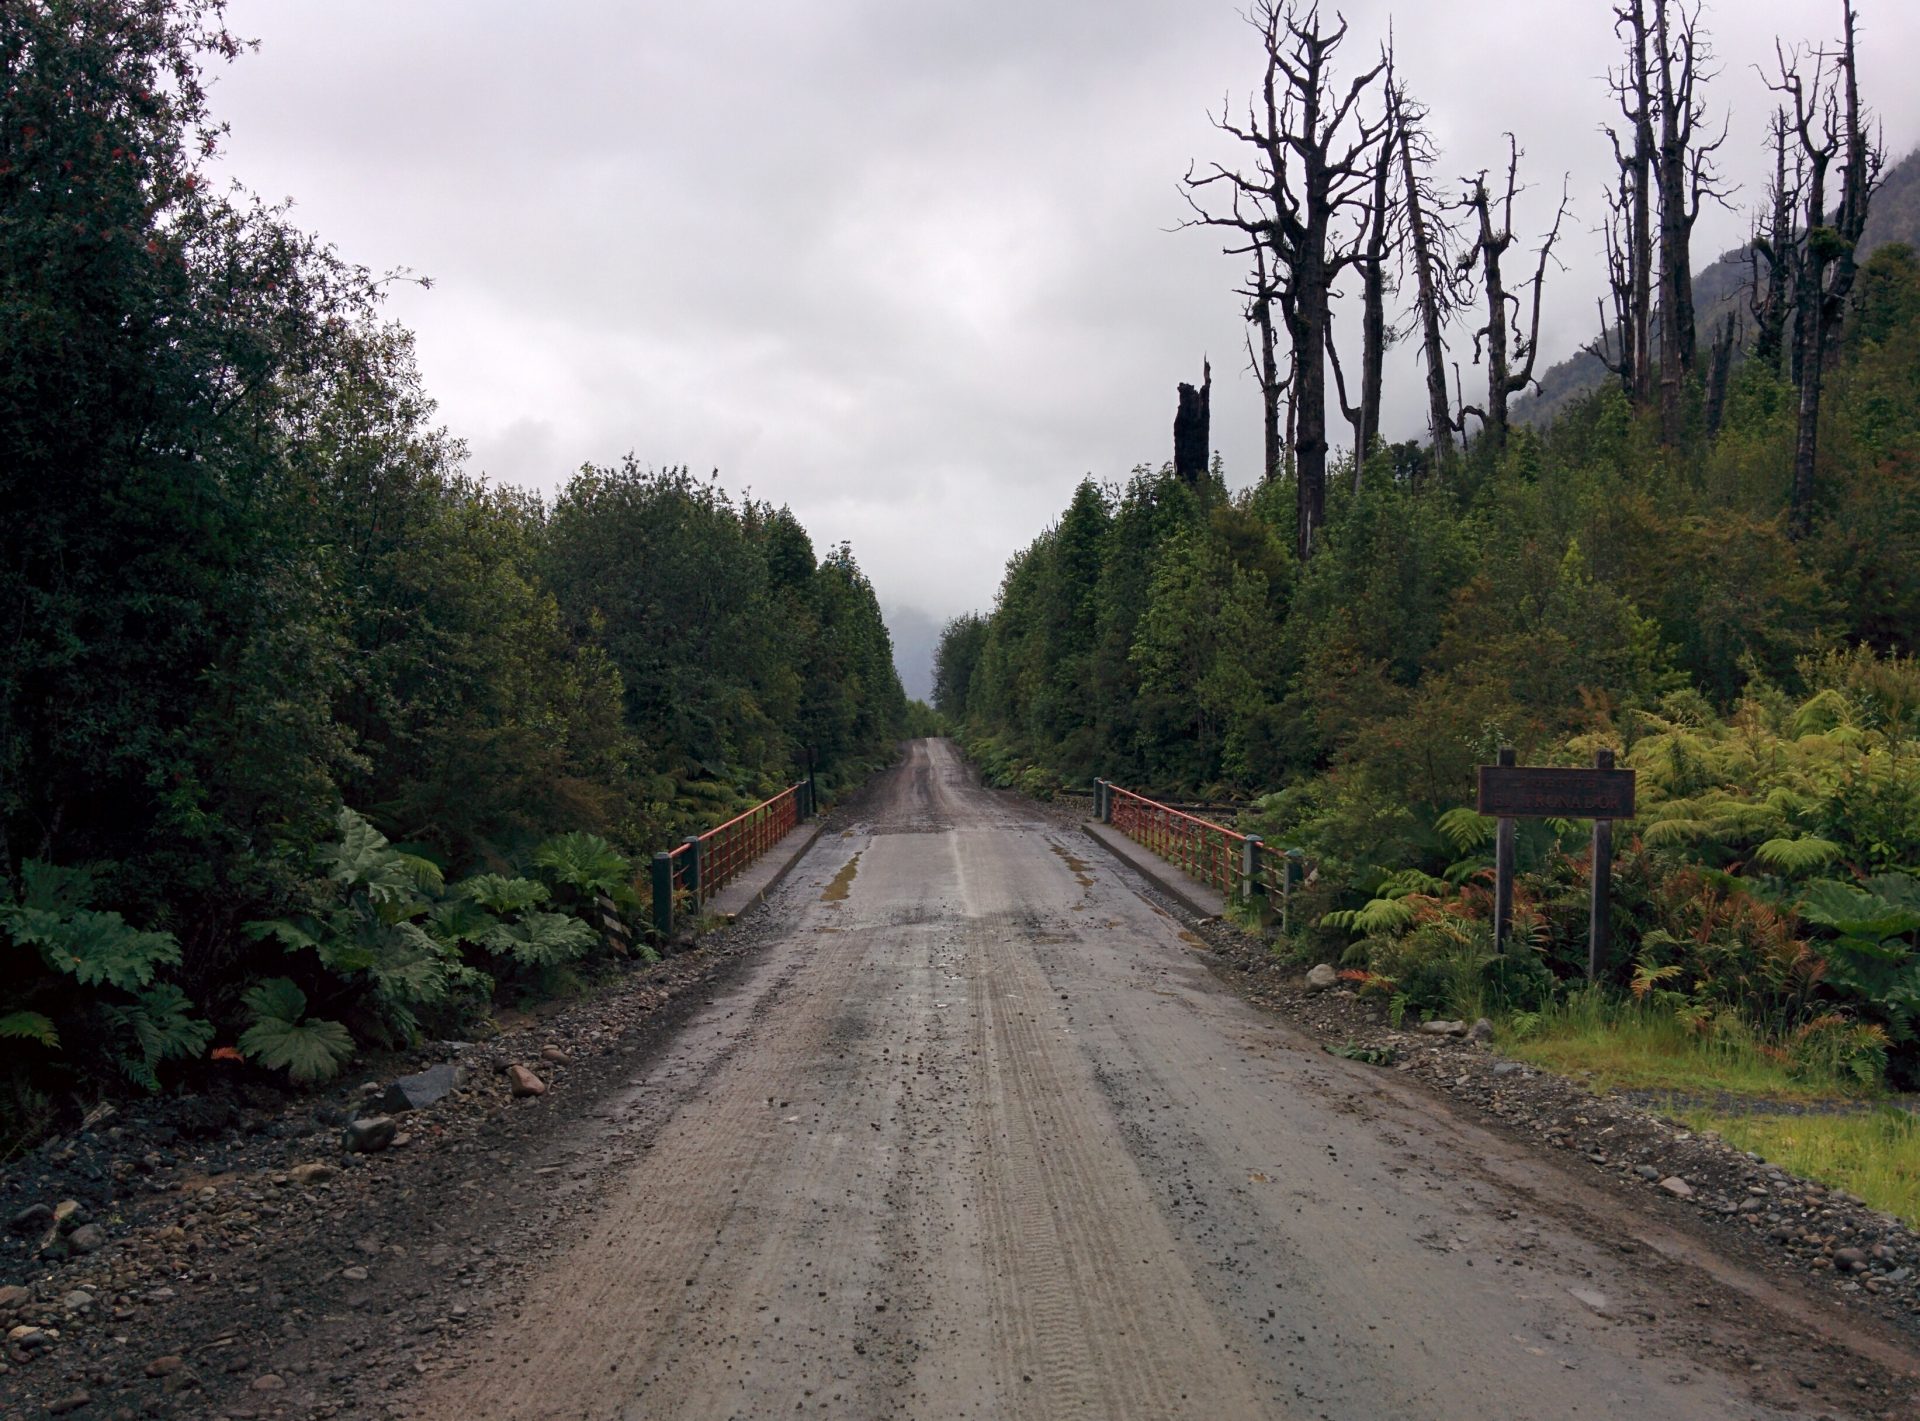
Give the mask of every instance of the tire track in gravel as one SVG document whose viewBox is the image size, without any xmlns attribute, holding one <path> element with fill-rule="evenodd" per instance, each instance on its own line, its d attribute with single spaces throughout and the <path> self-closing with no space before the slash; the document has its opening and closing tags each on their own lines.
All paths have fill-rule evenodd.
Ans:
<svg viewBox="0 0 1920 1421">
<path fill-rule="evenodd" d="M 1783 1317 L 1732 1302 L 1700 1273 L 1612 1247 L 1622 1216 L 1567 1188 L 1554 1168 L 1407 1090 L 1387 1088 L 1231 996 L 1208 972 L 1188 935 L 1114 864 L 971 782 L 946 742 L 922 742 L 869 800 L 865 825 L 817 845 L 768 907 L 784 924 L 766 948 L 569 1147 L 620 1171 L 585 1221 L 461 1355 L 404 1394 L 397 1408 L 422 1419 L 683 1417 L 1276 1418 L 1777 1417 L 1793 1409 L 1793 1378 L 1718 1371 L 1737 1346 L 1763 1356 Z M 842 900 L 822 893 L 858 855 Z"/>
</svg>

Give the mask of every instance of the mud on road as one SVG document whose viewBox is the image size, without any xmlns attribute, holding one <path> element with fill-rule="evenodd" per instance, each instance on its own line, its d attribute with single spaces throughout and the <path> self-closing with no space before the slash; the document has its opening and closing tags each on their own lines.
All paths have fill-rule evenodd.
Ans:
<svg viewBox="0 0 1920 1421">
<path fill-rule="evenodd" d="M 627 1150 L 623 1174 L 493 1326 L 449 1353 L 403 1399 L 411 1414 L 432 1418 L 858 1416 L 967 1417 L 1747 1417 L 1858 1409 L 1850 1378 L 1870 1370 L 1874 1410 L 1906 1406 L 1872 1359 L 1836 1357 L 1810 1318 L 1773 1311 L 1631 1241 L 1629 1211 L 1423 1095 L 1340 1060 L 1220 987 L 1191 935 L 1082 838 L 974 785 L 948 744 L 923 741 L 867 802 L 865 819 L 817 846 L 771 905 L 780 930 L 762 951 L 564 1151 Z"/>
<path fill-rule="evenodd" d="M 1538 1146 L 1474 1121 L 1413 1080 L 1345 1060 L 1223 985 L 1202 940 L 1073 826 L 976 786 L 946 742 L 920 742 L 809 851 L 763 909 L 736 927 L 650 1027 L 621 1026 L 618 1003 L 591 1008 L 579 1058 L 544 1101 L 495 1102 L 414 1160 L 347 1170 L 289 1244 L 194 1295 L 167 1344 L 208 1376 L 204 1390 L 148 1396 L 153 1414 L 455 1418 L 979 1417 L 1444 1418 L 1911 1416 L 1920 1363 L 1900 1336 L 1683 1242 L 1659 1248 L 1635 1199 L 1570 1172 Z M 280 1386 L 264 1394 L 217 1377 L 221 1347 L 251 1350 Z M 166 1341 L 156 1318 L 120 1349 L 133 1369 Z"/>
</svg>

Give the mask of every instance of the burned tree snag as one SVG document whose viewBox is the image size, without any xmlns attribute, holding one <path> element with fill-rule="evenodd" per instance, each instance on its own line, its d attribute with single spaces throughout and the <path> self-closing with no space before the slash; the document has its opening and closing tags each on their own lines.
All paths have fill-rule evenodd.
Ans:
<svg viewBox="0 0 1920 1421">
<path fill-rule="evenodd" d="M 1335 219 L 1358 204 L 1373 175 L 1371 157 L 1384 131 L 1385 119 L 1366 120 L 1356 112 L 1358 101 L 1385 69 L 1384 60 L 1337 89 L 1332 81 L 1332 58 L 1348 32 L 1346 21 L 1324 30 L 1318 7 L 1298 0 L 1256 0 L 1248 19 L 1261 34 L 1266 63 L 1262 88 L 1242 122 L 1218 115 L 1214 126 L 1254 150 L 1254 172 L 1250 176 L 1215 164 L 1204 177 L 1189 168 L 1184 189 L 1201 225 L 1241 226 L 1241 198 L 1265 224 L 1255 237 L 1268 248 L 1281 320 L 1292 349 L 1291 447 L 1296 483 L 1296 551 L 1303 560 L 1313 553 L 1325 515 L 1326 460 L 1326 352 L 1333 285 L 1357 254 L 1335 242 Z M 1210 188 L 1232 194 L 1232 216 L 1218 216 L 1201 205 Z"/>
<path fill-rule="evenodd" d="M 1770 373 L 1779 375 L 1786 344 L 1786 326 L 1791 309 L 1795 275 L 1795 212 L 1800 196 L 1801 162 L 1796 158 L 1790 178 L 1787 153 L 1794 122 L 1781 108 L 1772 115 L 1771 134 L 1775 151 L 1775 172 L 1768 191 L 1768 210 L 1759 222 L 1749 247 L 1750 288 L 1747 307 L 1756 324 L 1752 358 Z"/>
<path fill-rule="evenodd" d="M 1210 364 L 1203 361 L 1203 383 L 1198 389 L 1184 381 L 1177 386 L 1178 403 L 1173 428 L 1174 450 L 1174 470 L 1177 477 L 1190 485 L 1197 484 L 1207 471 L 1210 458 Z"/>
<path fill-rule="evenodd" d="M 1653 266 L 1652 204 L 1656 147 L 1646 0 L 1627 0 L 1615 9 L 1615 30 L 1625 46 L 1625 64 L 1608 78 L 1626 124 L 1626 133 L 1609 128 L 1618 177 L 1609 197 L 1611 216 L 1605 231 L 1609 281 L 1613 310 L 1611 328 L 1619 343 L 1614 353 L 1603 314 L 1601 338 L 1590 349 L 1619 379 L 1630 403 L 1641 409 L 1651 401 L 1653 367 Z"/>
<path fill-rule="evenodd" d="M 1782 96 L 1803 176 L 1793 283 L 1792 364 L 1799 395 L 1788 526 L 1795 539 L 1811 532 L 1815 500 L 1819 416 L 1823 392 L 1824 368 L 1835 344 L 1857 268 L 1857 245 L 1864 230 L 1872 191 L 1880 176 L 1885 152 L 1868 134 L 1858 92 L 1855 58 L 1857 23 L 1852 0 L 1843 0 L 1844 31 L 1839 52 L 1778 53 L 1779 77 L 1771 86 Z M 1835 157 L 1842 158 L 1839 203 L 1830 219 L 1826 207 L 1826 179 Z M 1801 74 L 1801 62 L 1811 59 L 1811 76 Z"/>
<path fill-rule="evenodd" d="M 1705 113 L 1705 102 L 1698 95 L 1703 63 L 1711 57 L 1698 28 L 1699 3 L 1688 12 L 1682 0 L 1653 0 L 1656 102 L 1660 119 L 1656 169 L 1660 215 L 1659 322 L 1662 439 L 1669 444 L 1677 442 L 1682 432 L 1685 391 L 1697 364 L 1696 318 L 1692 291 L 1690 241 L 1703 196 L 1718 196 L 1711 158 L 1726 139 L 1726 127 L 1711 141 L 1702 141 L 1698 126 Z"/>
<path fill-rule="evenodd" d="M 1520 151 L 1513 135 L 1509 134 L 1509 164 L 1503 198 L 1492 199 L 1484 169 L 1473 181 L 1461 204 L 1475 225 L 1474 245 L 1458 260 L 1462 270 L 1479 264 L 1488 322 L 1476 335 L 1476 348 L 1483 351 L 1487 362 L 1488 400 L 1485 409 L 1462 408 L 1481 417 L 1484 433 L 1496 449 L 1504 447 L 1509 426 L 1509 400 L 1532 382 L 1537 350 L 1545 270 L 1567 210 L 1565 187 L 1553 224 L 1540 245 L 1533 279 L 1530 323 L 1521 326 L 1521 296 L 1506 289 L 1503 260 L 1513 241 L 1513 202 L 1519 190 L 1517 174 Z"/>
<path fill-rule="evenodd" d="M 1452 416 L 1446 380 L 1446 354 L 1442 333 L 1445 322 L 1457 305 L 1443 243 L 1447 229 L 1440 219 L 1426 172 L 1434 156 L 1423 125 L 1425 113 L 1406 96 L 1404 85 L 1388 87 L 1393 142 L 1401 165 L 1402 199 L 1406 223 L 1406 253 L 1412 264 L 1416 285 L 1415 296 L 1427 385 L 1429 427 L 1437 465 L 1443 469 L 1453 458 L 1456 425 Z"/>
</svg>

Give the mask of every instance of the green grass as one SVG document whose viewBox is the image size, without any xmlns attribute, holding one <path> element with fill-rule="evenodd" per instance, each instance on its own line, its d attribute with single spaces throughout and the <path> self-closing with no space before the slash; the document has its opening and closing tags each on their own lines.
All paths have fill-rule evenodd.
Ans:
<svg viewBox="0 0 1920 1421">
<path fill-rule="evenodd" d="M 1582 1082 L 1595 1091 L 1624 1090 L 1670 1095 L 1667 1113 L 1699 1131 L 1711 1131 L 1735 1148 L 1755 1153 L 1793 1174 L 1858 1195 L 1873 1207 L 1920 1227 L 1920 1120 L 1907 1111 L 1873 1103 L 1881 1094 L 1850 1078 L 1797 1071 L 1762 1049 L 1762 1041 L 1745 1028 L 1722 1026 L 1710 1035 L 1691 1030 L 1671 1014 L 1590 992 L 1580 992 L 1531 1020 L 1514 1017 L 1496 1039 L 1501 1050 L 1510 1056 Z M 1790 1114 L 1769 1107 L 1783 1104 L 1833 1108 Z"/>
<path fill-rule="evenodd" d="M 1600 1093 L 1613 1089 L 1695 1095 L 1727 1094 L 1765 1100 L 1813 1101 L 1864 1096 L 1860 1083 L 1833 1077 L 1812 1077 L 1767 1054 L 1752 1033 L 1723 1027 L 1709 1034 L 1693 1031 L 1671 1015 L 1582 991 L 1542 1013 L 1535 1029 L 1517 1039 L 1503 1031 L 1497 1044 L 1505 1054 L 1580 1081 Z"/>
<path fill-rule="evenodd" d="M 1866 1112 L 1791 1116 L 1730 1114 L 1703 1110 L 1684 1112 L 1682 1118 L 1695 1129 L 1714 1131 L 1731 1146 L 1754 1152 L 1791 1173 L 1856 1194 L 1870 1205 L 1920 1228 L 1920 1122 L 1911 1113 L 1890 1106 Z"/>
</svg>

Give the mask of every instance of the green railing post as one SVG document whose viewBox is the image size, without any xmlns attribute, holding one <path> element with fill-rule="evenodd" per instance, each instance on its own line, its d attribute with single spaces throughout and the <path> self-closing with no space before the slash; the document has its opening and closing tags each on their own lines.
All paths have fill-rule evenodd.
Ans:
<svg viewBox="0 0 1920 1421">
<path fill-rule="evenodd" d="M 687 859 L 684 881 L 692 903 L 697 904 L 702 901 L 702 879 L 703 869 L 701 840 L 696 836 L 688 836 L 684 842 Z"/>
<path fill-rule="evenodd" d="M 1242 869 L 1245 899 L 1248 905 L 1262 910 L 1264 915 L 1266 892 L 1261 876 L 1263 865 L 1263 839 L 1257 835 L 1248 835 L 1242 842 Z"/>
<path fill-rule="evenodd" d="M 652 868 L 653 912 L 654 929 L 663 944 L 671 938 L 673 927 L 673 869 L 672 856 L 663 850 L 655 853 Z"/>
</svg>

